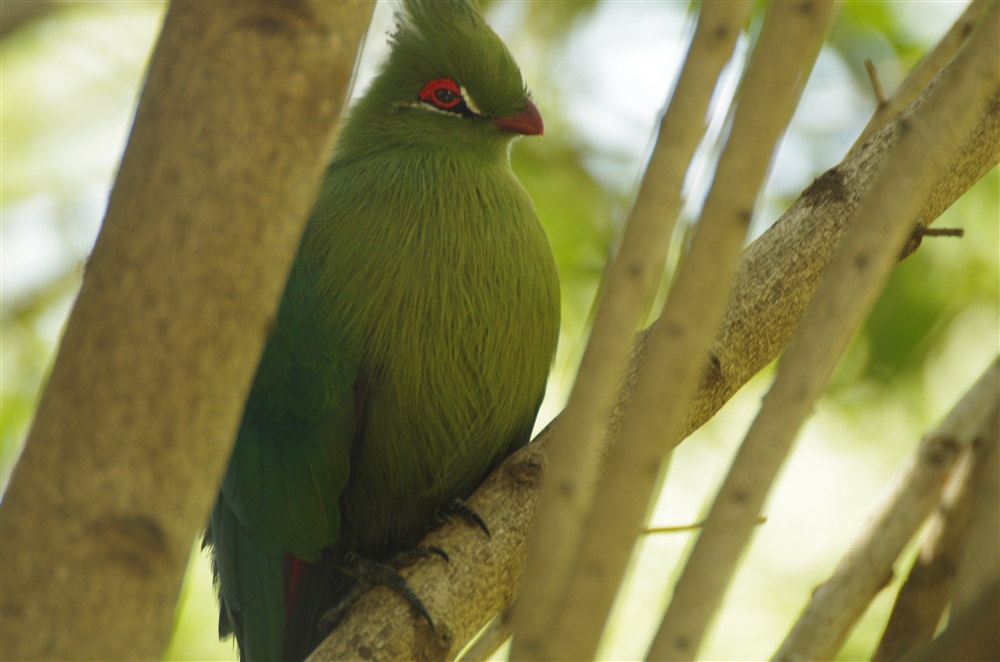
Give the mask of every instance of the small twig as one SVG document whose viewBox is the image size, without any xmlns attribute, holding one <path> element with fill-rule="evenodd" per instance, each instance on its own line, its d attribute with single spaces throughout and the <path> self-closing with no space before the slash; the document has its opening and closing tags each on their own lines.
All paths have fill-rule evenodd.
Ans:
<svg viewBox="0 0 1000 662">
<path fill-rule="evenodd" d="M 884 106 L 887 102 L 883 86 L 881 82 L 874 62 L 869 58 L 864 61 L 865 68 L 868 74 L 877 103 L 878 107 Z"/>
<path fill-rule="evenodd" d="M 898 260 L 901 261 L 914 253 L 921 245 L 924 237 L 949 237 L 962 238 L 966 235 L 964 229 L 960 228 L 932 228 L 919 224 L 914 229 L 900 253 Z"/>
<path fill-rule="evenodd" d="M 989 9 L 991 2 L 974 0 L 941 40 L 931 53 L 925 56 L 911 72 L 890 98 L 886 99 L 876 91 L 879 102 L 870 120 L 853 145 L 849 153 L 854 153 L 883 126 L 920 94 L 953 58 L 966 42 L 978 23 Z"/>
<path fill-rule="evenodd" d="M 692 524 L 672 526 L 662 527 L 651 527 L 646 529 L 642 534 L 649 535 L 675 533 L 695 531 L 704 526 L 704 521 L 700 521 Z M 755 524 L 761 525 L 767 522 L 767 516 L 759 516 Z"/>
</svg>

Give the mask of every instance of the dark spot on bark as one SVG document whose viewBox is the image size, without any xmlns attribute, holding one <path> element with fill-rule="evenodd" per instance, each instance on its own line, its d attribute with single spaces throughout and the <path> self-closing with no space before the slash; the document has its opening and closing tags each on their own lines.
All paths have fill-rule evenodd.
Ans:
<svg viewBox="0 0 1000 662">
<path fill-rule="evenodd" d="M 864 271 L 867 269 L 869 262 L 869 256 L 863 253 L 857 255 L 854 259 L 854 263 L 856 267 L 859 271 Z"/>
<path fill-rule="evenodd" d="M 711 378 L 717 375 L 722 372 L 722 367 L 721 360 L 715 352 L 709 352 L 709 363 L 708 368 Z"/>
<path fill-rule="evenodd" d="M 749 495 L 746 490 L 741 488 L 733 492 L 732 498 L 733 502 L 741 505 L 747 502 Z"/>
<path fill-rule="evenodd" d="M 123 568 L 129 573 L 144 578 L 149 578 L 165 570 L 171 563 L 171 555 L 168 550 L 167 537 L 158 523 L 148 516 L 115 514 L 96 519 L 90 528 L 99 540 L 107 559 Z"/>
<path fill-rule="evenodd" d="M 560 481 L 557 487 L 560 494 L 568 498 L 572 496 L 576 491 L 575 487 L 571 481 L 565 480 L 564 481 Z"/>
<path fill-rule="evenodd" d="M 803 193 L 802 198 L 805 204 L 815 207 L 825 204 L 846 202 L 849 198 L 849 191 L 845 183 L 845 178 L 838 167 L 833 167 L 825 172 L 810 185 Z"/>
<path fill-rule="evenodd" d="M 674 641 L 675 648 L 680 651 L 688 651 L 691 645 L 690 638 L 685 635 L 680 635 L 675 638 Z"/>
<path fill-rule="evenodd" d="M 626 270 L 629 276 L 634 279 L 638 279 L 643 275 L 644 269 L 641 263 L 637 262 L 632 262 L 627 265 Z"/>
<path fill-rule="evenodd" d="M 960 448 L 960 442 L 955 438 L 950 436 L 948 437 L 935 437 L 928 441 L 931 450 L 926 455 L 926 460 L 929 465 L 933 467 L 946 467 L 952 463 Z"/>
<path fill-rule="evenodd" d="M 523 461 L 509 465 L 508 472 L 511 478 L 516 484 L 526 487 L 533 487 L 539 483 L 543 474 L 543 470 L 540 464 L 532 461 Z"/>
<path fill-rule="evenodd" d="M 262 3 L 240 21 L 236 28 L 256 32 L 267 37 L 293 38 L 295 34 L 311 27 L 314 23 L 315 19 L 307 3 L 301 2 L 282 2 L 280 3 Z"/>
</svg>

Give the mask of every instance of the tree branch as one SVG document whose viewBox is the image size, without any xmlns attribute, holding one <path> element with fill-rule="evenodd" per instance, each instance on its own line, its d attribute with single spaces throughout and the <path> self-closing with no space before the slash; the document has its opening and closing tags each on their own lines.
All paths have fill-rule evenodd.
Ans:
<svg viewBox="0 0 1000 662">
<path fill-rule="evenodd" d="M 976 124 L 982 110 L 1000 90 L 1000 37 L 998 8 L 997 4 L 959 57 L 941 75 L 927 102 L 904 122 L 902 137 L 855 213 L 782 360 L 778 373 L 730 468 L 677 583 L 671 601 L 649 653 L 652 659 L 690 659 L 696 654 L 708 625 L 717 611 L 765 501 L 802 424 L 821 395 L 849 341 L 873 305 L 912 228 L 922 202 L 911 193 L 931 186 Z M 832 639 L 815 648 L 789 648 L 783 659 L 816 659 L 832 656 L 841 641 Z"/>
<path fill-rule="evenodd" d="M 573 579 L 561 606 L 556 625 L 544 648 L 546 659 L 592 659 L 650 507 L 666 455 L 681 441 L 676 428 L 707 364 L 711 341 L 721 319 L 759 192 L 827 34 L 840 7 L 840 2 L 802 0 L 771 4 L 742 82 L 732 124 L 690 247 L 675 279 L 640 369 L 619 439 L 610 457 L 573 571 Z"/>
<path fill-rule="evenodd" d="M 191 542 L 204 524 L 231 449 L 249 386 L 334 138 L 334 127 L 345 99 L 358 47 L 374 3 L 176 3 L 169 8 L 151 64 L 108 210 L 31 431 L 3 504 L 0 533 L 3 542 L 0 659 L 158 659 L 167 645 Z"/>
<path fill-rule="evenodd" d="M 893 660 L 909 649 L 930 642 L 948 605 L 958 572 L 968 555 L 972 520 L 981 486 L 988 478 L 989 460 L 997 445 L 997 420 L 986 421 L 983 434 L 962 449 L 957 465 L 951 473 L 925 535 L 921 550 L 898 594 L 886 628 L 872 660 Z M 993 406 L 995 417 L 1000 393 L 993 392 L 993 401 L 986 400 L 981 404 L 986 407 Z M 1000 380 L 1000 374 L 995 363 L 986 379 L 993 379 L 993 388 Z"/>
<path fill-rule="evenodd" d="M 519 635 L 512 655 L 518 659 L 542 656 L 571 579 L 578 545 L 593 498 L 607 416 L 614 405 L 629 352 L 632 335 L 646 313 L 660 279 L 672 230 L 679 210 L 683 180 L 694 151 L 705 133 L 707 108 L 720 73 L 732 56 L 738 35 L 753 7 L 751 2 L 703 4 L 696 31 L 673 96 L 662 119 L 656 144 L 625 230 L 621 249 L 609 267 L 591 335 L 564 415 L 564 426 L 554 433 L 552 474 L 544 491 L 527 572 L 526 594 L 512 617 L 517 623 Z"/>
<path fill-rule="evenodd" d="M 871 601 L 892 580 L 894 563 L 905 546 L 917 532 L 933 508 L 956 462 L 983 438 L 1000 401 L 1000 363 L 994 362 L 939 426 L 922 441 L 913 456 L 894 478 L 886 496 L 871 515 L 829 579 L 814 590 L 808 605 L 775 655 L 775 660 L 800 660 L 831 659 Z"/>
<path fill-rule="evenodd" d="M 990 0 L 972 0 L 964 12 L 930 53 L 923 58 L 889 99 L 884 99 L 880 93 L 880 84 L 876 85 L 877 77 L 874 65 L 866 60 L 866 67 L 872 80 L 877 100 L 877 106 L 867 125 L 856 140 L 850 151 L 855 151 L 888 121 L 914 100 L 949 63 L 966 42 L 990 7 Z"/>
</svg>

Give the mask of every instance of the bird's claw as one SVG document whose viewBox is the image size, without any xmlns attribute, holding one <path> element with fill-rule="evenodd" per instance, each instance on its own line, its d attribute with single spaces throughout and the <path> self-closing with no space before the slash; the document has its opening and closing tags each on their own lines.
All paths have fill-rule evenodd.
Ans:
<svg viewBox="0 0 1000 662">
<path fill-rule="evenodd" d="M 476 526 L 482 530 L 490 540 L 492 538 L 491 533 L 483 518 L 459 498 L 454 498 L 448 505 L 438 509 L 437 514 L 439 518 L 451 524 L 454 524 L 449 515 L 455 515 Z"/>
<path fill-rule="evenodd" d="M 409 550 L 398 554 L 387 563 L 372 561 L 359 556 L 353 552 L 349 552 L 344 556 L 345 566 L 341 569 L 356 580 L 348 593 L 332 608 L 321 617 L 320 626 L 329 633 L 336 626 L 365 590 L 376 585 L 385 585 L 405 599 L 413 610 L 426 620 L 433 633 L 437 634 L 436 626 L 427 608 L 424 603 L 397 569 L 414 561 L 432 556 L 438 556 L 450 563 L 449 555 L 440 548 L 435 546 L 421 545 Z"/>
</svg>

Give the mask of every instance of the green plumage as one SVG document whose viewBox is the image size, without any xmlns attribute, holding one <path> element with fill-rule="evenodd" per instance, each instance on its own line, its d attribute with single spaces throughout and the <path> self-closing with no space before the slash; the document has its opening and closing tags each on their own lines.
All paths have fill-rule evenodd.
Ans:
<svg viewBox="0 0 1000 662">
<path fill-rule="evenodd" d="M 558 337 L 558 283 L 551 252 L 530 200 L 510 169 L 508 150 L 517 133 L 541 133 L 541 124 L 510 53 L 467 1 L 405 0 L 388 61 L 349 115 L 303 239 L 249 397 L 236 444 L 209 526 L 223 609 L 219 631 L 235 633 L 245 659 L 302 658 L 318 640 L 317 618 L 335 602 L 344 582 L 334 565 L 347 550 L 378 561 L 415 545 L 433 522 L 435 510 L 455 497 L 467 496 L 499 461 L 528 440 Z M 307 581 L 290 571 L 295 557 L 306 562 Z M 462 96 L 453 107 L 452 87 Z"/>
</svg>

